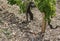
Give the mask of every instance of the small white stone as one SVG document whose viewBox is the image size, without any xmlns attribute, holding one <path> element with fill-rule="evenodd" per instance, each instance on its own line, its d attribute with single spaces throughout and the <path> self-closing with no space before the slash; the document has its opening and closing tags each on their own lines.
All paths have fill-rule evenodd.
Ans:
<svg viewBox="0 0 60 41">
<path fill-rule="evenodd" d="M 57 38 L 60 39 L 60 35 L 58 35 Z"/>
</svg>

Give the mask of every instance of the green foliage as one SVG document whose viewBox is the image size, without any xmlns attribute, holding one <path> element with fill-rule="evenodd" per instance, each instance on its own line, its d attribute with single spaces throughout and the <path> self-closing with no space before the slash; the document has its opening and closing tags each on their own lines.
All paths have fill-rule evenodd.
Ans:
<svg viewBox="0 0 60 41">
<path fill-rule="evenodd" d="M 45 13 L 45 18 L 46 20 L 50 20 L 52 16 L 53 17 L 55 15 L 56 7 L 56 0 L 34 0 L 36 6 L 40 11 Z M 8 0 L 9 4 L 14 5 L 12 4 L 17 4 L 20 8 L 20 12 L 26 12 L 26 7 L 28 3 L 26 2 L 21 1 L 23 0 Z"/>
<path fill-rule="evenodd" d="M 26 12 L 26 3 L 21 0 L 8 0 L 8 3 L 12 5 L 17 4 L 20 8 L 20 12 Z"/>
<path fill-rule="evenodd" d="M 40 11 L 45 13 L 45 18 L 46 20 L 50 20 L 51 18 L 51 17 L 55 16 L 56 6 L 56 0 L 35 0 L 36 7 L 40 10 Z"/>
<path fill-rule="evenodd" d="M 16 1 L 14 0 L 8 0 L 8 3 L 12 5 L 16 3 Z"/>
</svg>

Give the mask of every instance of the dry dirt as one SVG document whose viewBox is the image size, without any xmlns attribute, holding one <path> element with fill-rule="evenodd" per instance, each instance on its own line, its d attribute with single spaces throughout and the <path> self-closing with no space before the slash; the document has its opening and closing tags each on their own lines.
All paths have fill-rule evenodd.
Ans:
<svg viewBox="0 0 60 41">
<path fill-rule="evenodd" d="M 7 4 L 7 0 L 0 0 L 0 41 L 41 41 L 41 37 L 40 36 L 42 35 L 38 34 L 41 32 L 41 29 L 42 18 L 42 14 L 37 8 L 33 8 L 32 11 L 34 16 L 34 20 L 28 23 L 21 23 L 26 20 L 26 18 L 25 14 L 18 14 L 19 12 L 19 7 L 16 5 L 12 5 L 14 6 Z M 50 29 L 50 28 L 47 24 L 46 31 L 44 34 L 44 39 L 43 37 L 42 41 L 60 41 L 60 7 L 60 3 L 57 2 L 56 7 L 56 16 L 53 18 L 52 19 L 51 23 L 53 26 L 54 27 L 59 26 L 57 29 Z M 35 32 L 36 34 L 37 35 L 34 34 Z"/>
</svg>

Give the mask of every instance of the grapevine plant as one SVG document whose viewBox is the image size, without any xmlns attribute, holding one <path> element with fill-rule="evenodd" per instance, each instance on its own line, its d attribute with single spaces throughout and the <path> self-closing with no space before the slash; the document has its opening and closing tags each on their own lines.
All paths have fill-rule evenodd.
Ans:
<svg viewBox="0 0 60 41">
<path fill-rule="evenodd" d="M 47 20 L 51 20 L 49 19 L 55 15 L 56 8 L 55 10 L 56 6 L 56 0 L 34 0 L 34 2 L 36 5 L 36 6 L 40 11 L 45 13 L 45 19 Z M 20 8 L 21 13 L 22 12 L 26 12 L 26 8 L 27 2 L 24 2 L 24 0 L 23 1 L 21 0 L 8 0 L 8 3 L 12 5 L 15 4 L 17 4 Z"/>
<path fill-rule="evenodd" d="M 34 0 L 34 2 L 37 8 L 40 10 L 41 12 L 44 13 L 45 16 L 44 16 L 44 19 L 46 23 L 46 21 L 51 21 L 51 19 L 52 17 L 55 16 L 55 11 L 56 11 L 56 0 Z M 13 5 L 13 4 L 17 4 L 20 7 L 20 11 L 23 12 L 23 13 L 26 12 L 26 7 L 28 3 L 27 1 L 29 1 L 29 0 L 27 0 L 25 3 L 24 0 L 23 1 L 22 0 L 8 0 L 8 3 L 10 4 Z M 44 25 L 45 25 L 45 24 Z M 44 28 L 44 27 L 43 27 Z M 44 29 L 43 30 L 44 30 Z"/>
<path fill-rule="evenodd" d="M 46 26 L 46 22 L 51 22 L 51 18 L 57 14 L 55 14 L 56 8 L 56 0 L 34 0 L 37 8 L 43 13 L 43 17 L 42 24 L 42 28 L 41 32 L 45 32 Z"/>
<path fill-rule="evenodd" d="M 51 19 L 54 15 L 55 17 L 56 5 L 56 0 L 35 0 L 35 3 L 37 7 L 40 11 L 45 13 L 45 18 L 46 20 L 50 20 L 50 17 Z"/>
</svg>

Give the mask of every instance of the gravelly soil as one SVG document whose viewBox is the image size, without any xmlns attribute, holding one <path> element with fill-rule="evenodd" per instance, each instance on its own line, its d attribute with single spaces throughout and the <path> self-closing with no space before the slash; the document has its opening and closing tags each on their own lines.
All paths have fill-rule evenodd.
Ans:
<svg viewBox="0 0 60 41">
<path fill-rule="evenodd" d="M 29 24 L 25 23 L 21 23 L 26 20 L 25 14 L 18 14 L 19 10 L 19 7 L 16 5 L 10 6 L 12 5 L 7 4 L 7 1 L 5 0 L 0 0 L 0 41 L 41 41 L 41 39 L 40 34 L 39 34 L 41 31 L 41 27 L 42 23 L 41 25 L 42 21 L 42 14 L 37 8 L 33 8 L 32 11 L 34 16 L 34 20 L 28 23 Z M 51 28 L 47 25 L 45 34 L 43 39 L 42 40 L 43 41 L 60 41 L 60 27 L 59 27 L 56 29 L 49 29 Z M 60 4 L 57 3 L 56 6 L 56 16 L 52 19 L 51 24 L 54 26 L 52 27 L 60 26 Z M 34 34 L 35 33 L 37 34 Z"/>
</svg>

